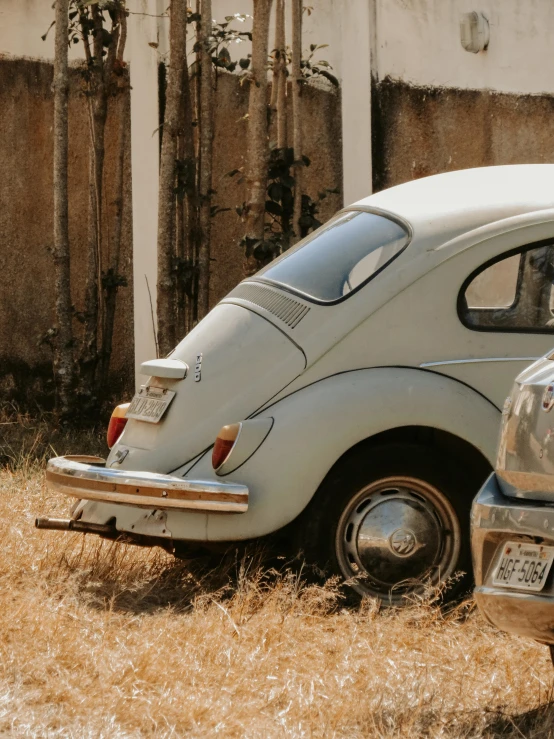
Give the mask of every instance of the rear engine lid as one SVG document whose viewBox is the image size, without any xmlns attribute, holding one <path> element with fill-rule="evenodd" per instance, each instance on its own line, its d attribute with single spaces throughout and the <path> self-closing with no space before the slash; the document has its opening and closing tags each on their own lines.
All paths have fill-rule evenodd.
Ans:
<svg viewBox="0 0 554 739">
<path fill-rule="evenodd" d="M 117 459 L 117 449 L 122 446 L 130 449 L 121 464 L 121 468 L 167 473 L 175 470 L 211 447 L 221 427 L 247 418 L 301 374 L 306 366 L 305 357 L 301 349 L 273 324 L 256 313 L 238 305 L 220 304 L 213 309 L 192 332 L 187 335 L 171 355 L 169 365 L 167 359 L 150 365 L 154 372 L 159 365 L 161 372 L 145 380 L 145 385 L 164 388 L 176 394 L 159 422 L 149 423 L 131 418 L 108 460 L 108 465 Z M 171 372 L 187 366 L 185 377 L 167 377 Z"/>
</svg>

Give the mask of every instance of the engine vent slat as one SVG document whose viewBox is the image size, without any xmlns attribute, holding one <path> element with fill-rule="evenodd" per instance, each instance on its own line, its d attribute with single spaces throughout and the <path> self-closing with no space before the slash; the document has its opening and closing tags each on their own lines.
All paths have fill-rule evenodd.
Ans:
<svg viewBox="0 0 554 739">
<path fill-rule="evenodd" d="M 294 329 L 307 314 L 310 310 L 310 307 L 271 288 L 266 286 L 248 282 L 238 285 L 228 296 L 228 298 L 236 298 L 250 302 L 266 310 L 284 322 L 289 328 Z"/>
</svg>

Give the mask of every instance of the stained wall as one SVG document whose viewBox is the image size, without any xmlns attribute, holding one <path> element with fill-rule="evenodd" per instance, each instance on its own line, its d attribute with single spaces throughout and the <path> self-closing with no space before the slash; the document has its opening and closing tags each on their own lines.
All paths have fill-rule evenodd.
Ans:
<svg viewBox="0 0 554 739">
<path fill-rule="evenodd" d="M 52 388 L 51 347 L 42 340 L 54 323 L 54 278 L 52 252 L 53 226 L 53 130 L 52 66 L 49 62 L 0 57 L 0 265 L 0 398 L 13 398 L 28 405 L 39 399 Z M 224 73 L 217 82 L 214 153 L 214 205 L 231 209 L 215 217 L 212 236 L 211 302 L 212 306 L 242 279 L 242 253 L 239 244 L 244 229 L 234 209 L 246 199 L 243 186 L 223 175 L 243 165 L 246 151 L 248 91 L 236 77 Z M 88 192 L 88 117 L 79 75 L 73 70 L 70 97 L 69 209 L 72 270 L 72 300 L 77 311 L 82 310 L 85 280 Z M 306 170 L 307 192 L 315 198 L 321 189 L 341 187 L 341 158 L 340 95 L 334 91 L 304 88 L 304 147 L 313 164 Z M 120 289 L 114 340 L 112 382 L 113 392 L 131 393 L 134 383 L 133 289 L 130 134 L 127 129 L 121 271 L 129 285 Z M 115 107 L 107 124 L 106 193 L 107 218 L 104 225 L 105 259 L 109 257 L 114 211 L 114 174 L 121 106 Z M 321 209 L 320 219 L 327 220 L 341 205 L 341 194 L 328 196 Z"/>
<path fill-rule="evenodd" d="M 373 172 L 375 190 L 437 173 L 465 168 L 506 164 L 554 162 L 554 96 L 547 94 L 530 95 L 458 88 L 419 86 L 387 77 L 381 81 L 374 81 L 372 98 Z"/>
</svg>

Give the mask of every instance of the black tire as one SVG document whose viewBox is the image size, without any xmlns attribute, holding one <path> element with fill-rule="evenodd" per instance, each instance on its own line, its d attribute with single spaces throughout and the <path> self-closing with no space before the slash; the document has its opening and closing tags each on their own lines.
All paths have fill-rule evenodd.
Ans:
<svg viewBox="0 0 554 739">
<path fill-rule="evenodd" d="M 328 573 L 340 575 L 357 595 L 374 597 L 387 604 L 402 605 L 432 588 L 439 587 L 451 598 L 467 591 L 471 581 L 469 522 L 470 505 L 480 482 L 473 471 L 435 448 L 416 444 L 395 444 L 383 446 L 361 445 L 350 451 L 332 468 L 298 522 L 296 543 L 309 561 L 316 563 Z"/>
</svg>

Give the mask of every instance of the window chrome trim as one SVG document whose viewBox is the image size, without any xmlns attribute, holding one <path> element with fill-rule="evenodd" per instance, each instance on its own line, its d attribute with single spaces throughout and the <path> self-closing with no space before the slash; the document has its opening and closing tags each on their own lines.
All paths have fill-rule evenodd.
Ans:
<svg viewBox="0 0 554 739">
<path fill-rule="evenodd" d="M 358 292 L 383 271 L 405 251 L 412 241 L 414 233 L 411 224 L 406 220 L 397 214 L 381 209 L 369 206 L 355 204 L 346 207 L 334 214 L 331 218 L 335 218 L 347 212 L 365 212 L 383 217 L 397 224 L 406 231 L 406 240 L 400 251 L 395 254 L 392 258 L 363 282 L 358 285 L 355 289 L 343 296 L 337 299 L 328 301 L 319 299 L 283 283 L 268 279 L 257 274 L 254 275 L 243 282 L 255 281 L 277 288 L 308 301 L 308 302 L 319 305 L 328 306 L 336 305 L 345 301 Z M 325 226 L 331 219 L 322 225 Z"/>
<path fill-rule="evenodd" d="M 458 317 L 462 325 L 469 330 L 479 332 L 527 334 L 541 334 L 550 335 L 554 334 L 554 328 L 538 327 L 488 326 L 481 326 L 470 324 L 466 314 L 472 311 L 492 311 L 509 310 L 517 305 L 520 295 L 516 294 L 515 302 L 508 308 L 483 307 L 479 308 L 468 308 L 465 296 L 467 290 L 473 280 L 491 266 L 513 256 L 523 254 L 545 246 L 554 247 L 554 236 L 550 236 L 535 242 L 521 244 L 489 259 L 472 271 L 464 281 L 459 291 L 456 305 Z"/>
<path fill-rule="evenodd" d="M 527 361 L 532 362 L 537 361 L 541 357 L 495 357 L 491 358 L 473 358 L 450 360 L 445 360 L 426 362 L 419 365 L 420 368 L 424 368 L 451 365 L 458 365 L 473 364 L 487 362 L 489 363 L 502 362 Z"/>
</svg>

